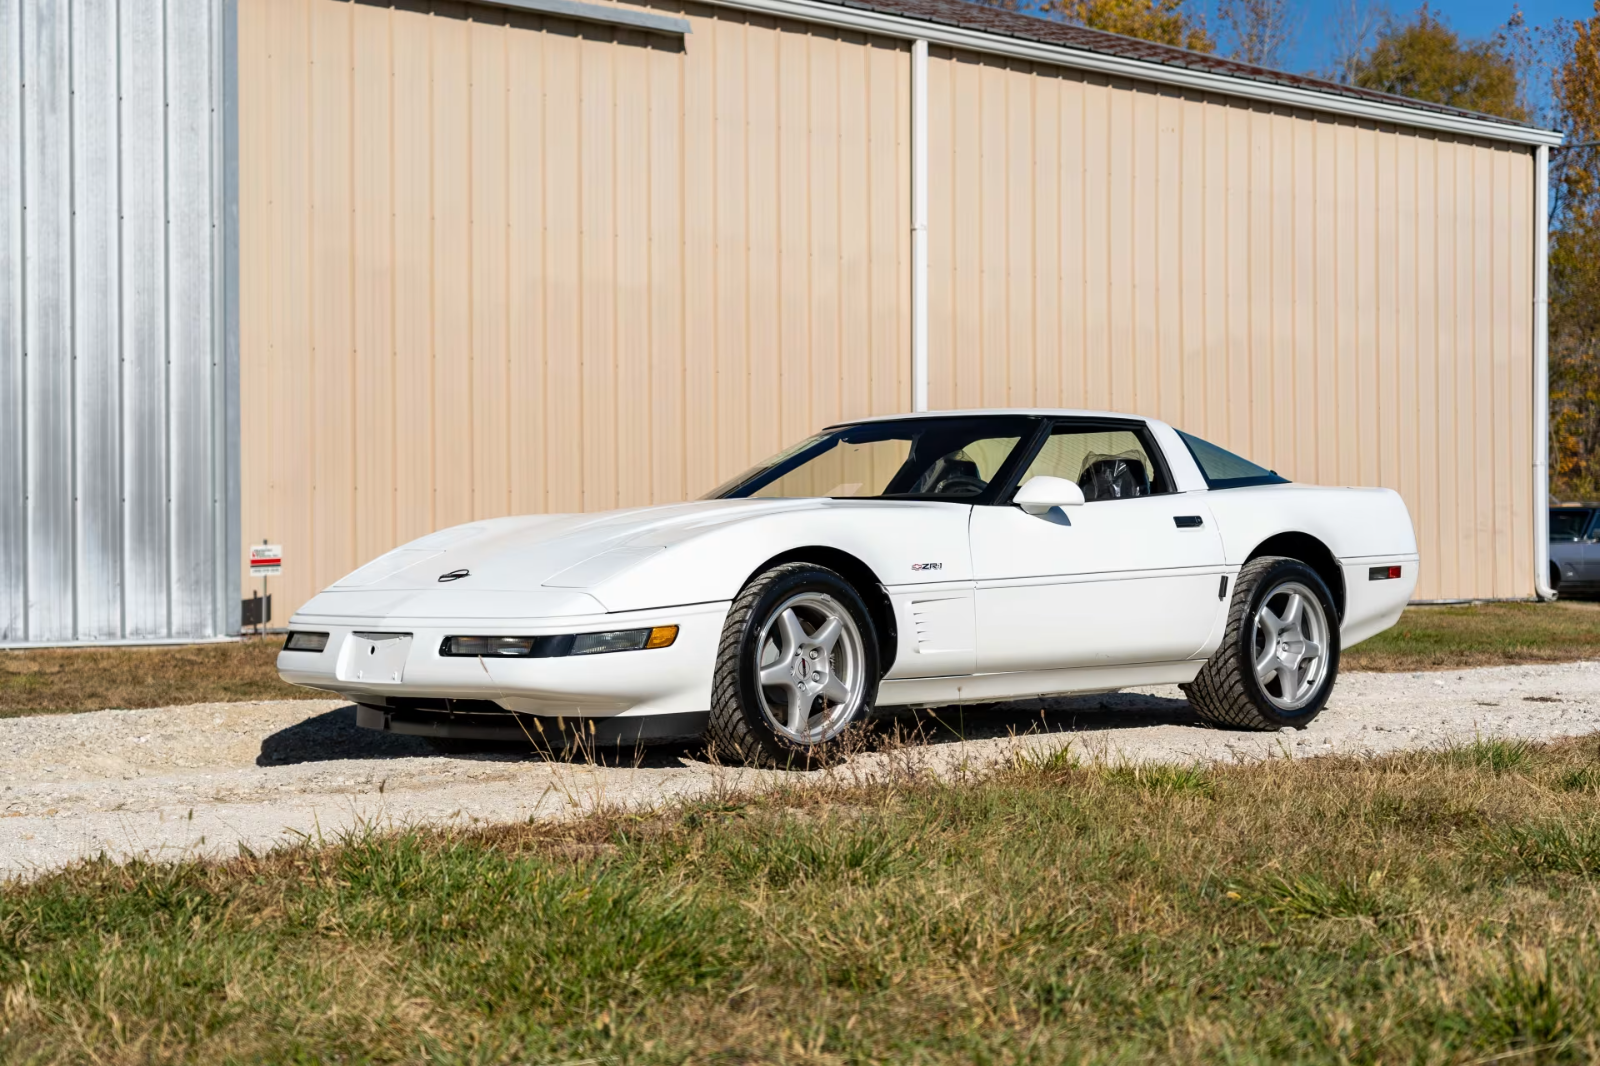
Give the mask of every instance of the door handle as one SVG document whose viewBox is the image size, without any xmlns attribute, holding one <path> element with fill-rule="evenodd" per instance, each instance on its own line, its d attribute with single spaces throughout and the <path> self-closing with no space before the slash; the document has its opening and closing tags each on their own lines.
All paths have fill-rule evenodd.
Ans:
<svg viewBox="0 0 1600 1066">
<path fill-rule="evenodd" d="M 1174 517 L 1174 522 L 1177 528 L 1198 528 L 1203 526 L 1203 520 L 1202 516 L 1196 515 L 1179 515 Z"/>
</svg>

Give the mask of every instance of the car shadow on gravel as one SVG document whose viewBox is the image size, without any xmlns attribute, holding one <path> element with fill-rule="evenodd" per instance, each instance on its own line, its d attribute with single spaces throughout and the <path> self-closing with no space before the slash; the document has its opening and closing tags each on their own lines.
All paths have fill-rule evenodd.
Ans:
<svg viewBox="0 0 1600 1066">
<path fill-rule="evenodd" d="M 440 745 L 426 738 L 362 728 L 356 724 L 356 706 L 347 705 L 303 720 L 263 738 L 256 766 L 282 766 L 338 760 L 376 760 L 401 758 L 440 757 L 472 761 L 543 760 L 591 763 L 609 766 L 645 767 L 674 767 L 682 765 L 683 755 L 699 753 L 700 744 L 676 744 L 598 752 L 581 751 L 544 753 L 527 744 L 486 742 L 457 742 Z"/>
<path fill-rule="evenodd" d="M 256 761 L 257 766 L 278 766 L 346 759 L 377 759 L 427 756 L 436 754 L 425 739 L 357 727 L 355 705 L 347 705 L 303 720 L 265 737 Z"/>
<path fill-rule="evenodd" d="M 908 742 L 931 745 L 998 739 L 1012 736 L 1118 730 L 1170 725 L 1209 728 L 1185 699 L 1135 693 L 1104 694 L 950 706 L 923 710 L 886 712 L 878 718 L 880 731 L 898 736 Z"/>
<path fill-rule="evenodd" d="M 1185 700 L 1135 693 L 1110 694 L 951 706 L 916 710 L 890 709 L 874 718 L 877 745 L 931 746 L 1017 736 L 1140 728 L 1162 725 L 1206 726 Z M 606 751 L 540 752 L 522 744 L 464 744 L 445 752 L 425 738 L 376 731 L 356 726 L 356 708 L 351 704 L 306 719 L 263 738 L 257 766 L 282 766 L 335 760 L 440 757 L 477 761 L 532 759 L 640 768 L 672 768 L 707 759 L 702 743 L 675 743 Z"/>
</svg>

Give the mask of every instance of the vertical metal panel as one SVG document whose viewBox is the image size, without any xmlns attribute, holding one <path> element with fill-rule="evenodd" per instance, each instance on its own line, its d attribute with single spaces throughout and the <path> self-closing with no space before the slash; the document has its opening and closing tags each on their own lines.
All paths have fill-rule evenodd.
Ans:
<svg viewBox="0 0 1600 1066">
<path fill-rule="evenodd" d="M 170 592 L 169 635 L 198 638 L 213 633 L 216 560 L 213 524 L 222 515 L 214 475 L 212 380 L 221 354 L 215 349 L 214 290 L 220 279 L 213 253 L 213 231 L 218 222 L 213 209 L 213 116 L 216 104 L 212 69 L 215 0 L 166 0 L 166 114 L 167 317 L 169 324 L 168 371 L 169 413 L 167 439 Z"/>
<path fill-rule="evenodd" d="M 1110 407 L 1161 416 L 1306 482 L 1387 485 L 1405 495 L 1424 554 L 1419 597 L 1523 597 L 1531 593 L 1531 307 L 1532 155 L 1525 150 L 1324 117 L 936 49 L 930 62 L 932 408 L 996 403 Z M 1061 306 L 1070 307 L 1063 342 L 1054 341 Z M 1060 300 L 1029 299 L 1048 290 Z"/>
<path fill-rule="evenodd" d="M 0 4 L 0 643 L 26 640 L 26 409 L 24 386 L 23 294 L 25 272 L 23 250 L 22 112 L 23 84 L 21 6 L 14 3 Z"/>
<path fill-rule="evenodd" d="M 75 470 L 77 636 L 82 639 L 113 639 L 121 636 L 121 375 L 118 321 L 119 255 L 117 136 L 117 86 L 118 22 L 115 0 L 77 0 L 72 6 L 72 67 L 74 71 L 73 174 L 72 198 L 76 208 L 72 254 L 75 294 L 73 324 L 76 347 L 74 369 L 76 403 L 74 417 L 79 428 Z"/>
<path fill-rule="evenodd" d="M 24 262 L 24 370 L 27 416 L 27 629 L 45 639 L 70 639 L 74 630 L 73 404 L 71 134 L 72 127 L 68 6 L 63 4 L 24 4 L 23 19 Z"/>
<path fill-rule="evenodd" d="M 0 644 L 207 637 L 226 624 L 225 596 L 235 558 L 226 538 L 228 471 L 217 449 L 225 446 L 225 331 L 216 319 L 224 295 L 218 265 L 224 194 L 218 181 L 220 6 L 206 0 L 23 0 L 0 7 L 0 196 L 0 433 L 0 574 Z"/>
<path fill-rule="evenodd" d="M 244 407 L 245 540 L 284 542 L 287 574 L 273 585 L 278 618 L 368 556 L 438 526 L 506 513 L 593 510 L 695 496 L 783 444 L 839 418 L 905 409 L 909 400 L 908 46 L 729 12 L 692 13 L 694 33 L 685 41 L 495 9 L 425 2 L 387 7 L 336 0 L 241 0 L 241 227 L 248 251 L 242 294 L 242 372 L 259 394 Z M 313 396 L 298 352 L 315 352 Z"/>
<path fill-rule="evenodd" d="M 128 637 L 160 637 L 168 634 L 170 576 L 167 443 L 168 355 L 165 158 L 166 129 L 164 4 L 159 0 L 123 0 L 121 14 L 122 148 L 122 317 L 124 449 L 123 457 L 125 622 Z"/>
</svg>

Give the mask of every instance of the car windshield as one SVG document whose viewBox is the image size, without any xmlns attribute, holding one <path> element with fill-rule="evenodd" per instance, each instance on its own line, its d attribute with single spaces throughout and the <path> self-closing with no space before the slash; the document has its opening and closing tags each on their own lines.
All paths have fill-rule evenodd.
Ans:
<svg viewBox="0 0 1600 1066">
<path fill-rule="evenodd" d="M 900 498 L 984 502 L 1008 473 L 1020 445 L 1031 439 L 1039 419 L 1025 416 L 995 416 L 974 418 L 927 418 L 834 427 L 781 453 L 712 491 L 705 498 Z"/>
<path fill-rule="evenodd" d="M 1588 524 L 1591 512 L 1587 510 L 1565 509 L 1561 510 L 1552 510 L 1549 515 L 1549 538 L 1553 541 L 1577 541 L 1583 536 Z"/>
</svg>

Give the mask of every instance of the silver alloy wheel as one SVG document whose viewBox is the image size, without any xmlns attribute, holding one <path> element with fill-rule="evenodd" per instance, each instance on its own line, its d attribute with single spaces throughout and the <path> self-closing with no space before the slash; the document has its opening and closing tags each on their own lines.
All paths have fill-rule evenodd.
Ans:
<svg viewBox="0 0 1600 1066">
<path fill-rule="evenodd" d="M 862 702 L 865 686 L 863 638 L 850 611 L 832 596 L 818 592 L 803 592 L 789 598 L 767 617 L 756 645 L 758 681 L 765 713 L 778 734 L 798 744 L 815 745 L 832 739 L 850 723 Z"/>
<path fill-rule="evenodd" d="M 1251 656 L 1256 676 L 1264 695 L 1278 710 L 1293 711 L 1308 705 L 1317 694 L 1327 673 L 1328 621 L 1320 600 L 1310 588 L 1298 582 L 1290 581 L 1276 586 L 1261 599 L 1252 622 Z"/>
</svg>

